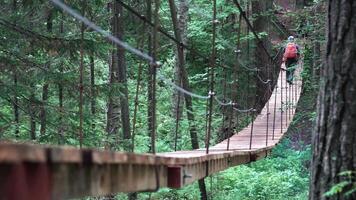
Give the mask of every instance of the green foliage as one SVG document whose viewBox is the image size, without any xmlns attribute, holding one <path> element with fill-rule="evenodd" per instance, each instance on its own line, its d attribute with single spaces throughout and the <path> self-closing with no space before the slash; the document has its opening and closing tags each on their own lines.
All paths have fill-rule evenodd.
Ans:
<svg viewBox="0 0 356 200">
<path fill-rule="evenodd" d="M 330 197 L 337 195 L 341 195 L 340 194 L 346 197 L 347 197 L 356 192 L 356 171 L 344 171 L 337 175 L 339 176 L 344 180 L 332 186 L 329 191 L 327 191 L 323 196 Z"/>
<path fill-rule="evenodd" d="M 302 200 L 307 199 L 309 183 L 309 172 L 308 168 L 311 157 L 311 149 L 308 147 L 301 151 L 291 150 L 289 141 L 285 140 L 273 150 L 272 154 L 265 159 L 246 165 L 238 166 L 219 173 L 210 178 L 205 181 L 208 187 L 208 193 L 213 199 L 222 200 L 271 200 L 280 200 L 291 199 Z M 199 193 L 197 182 L 182 189 L 178 190 L 163 189 L 156 193 L 152 194 L 151 199 L 198 199 Z M 139 197 L 143 199 L 149 194 L 140 194 Z"/>
<path fill-rule="evenodd" d="M 84 109 L 83 113 L 84 123 L 83 127 L 85 147 L 102 148 L 110 147 L 114 150 L 125 150 L 131 141 L 122 139 L 121 126 L 116 134 L 109 135 L 107 129 L 108 98 L 118 100 L 121 96 L 120 89 L 124 85 L 116 83 L 109 84 L 112 52 L 115 48 L 98 34 L 88 29 L 85 30 L 83 45 L 81 43 L 80 32 L 81 24 L 68 15 L 55 8 L 47 1 L 31 0 L 21 1 L 14 9 L 12 5 L 14 1 L 4 0 L 1 18 L 16 24 L 21 31 L 0 24 L 0 81 L 0 139 L 5 140 L 26 141 L 30 139 L 30 121 L 35 122 L 34 132 L 37 138 L 31 142 L 45 144 L 60 144 L 79 146 L 78 134 L 79 122 L 78 106 L 79 102 L 79 76 L 80 54 L 79 50 L 82 45 L 84 53 Z M 289 144 L 284 142 L 268 158 L 251 164 L 233 168 L 212 177 L 212 185 L 207 188 L 215 199 L 305 199 L 307 195 L 308 177 L 307 165 L 311 155 L 309 147 L 300 151 L 289 150 Z M 253 93 L 255 89 L 254 73 L 239 67 L 236 79 L 230 69 L 224 69 L 220 63 L 226 63 L 230 66 L 236 66 L 236 48 L 242 49 L 243 55 L 238 58 L 249 67 L 254 59 L 252 55 L 255 37 L 252 33 L 241 32 L 241 44 L 237 47 L 237 30 L 247 25 L 238 23 L 238 11 L 231 1 L 217 0 L 218 20 L 216 44 L 218 62 L 215 73 L 216 82 L 215 89 L 219 98 L 230 97 L 232 92 L 228 90 L 224 93 L 224 81 L 229 89 L 236 82 L 238 94 L 237 102 L 243 102 L 239 106 L 247 108 L 253 104 L 247 101 L 253 99 L 246 93 Z M 127 82 L 129 93 L 130 118 L 133 116 L 135 104 L 134 100 L 139 68 L 142 67 L 141 82 L 138 94 L 138 109 L 135 130 L 135 153 L 147 153 L 150 148 L 150 137 L 148 133 L 147 118 L 148 64 L 126 52 Z M 187 36 L 188 44 L 205 57 L 209 58 L 211 53 L 212 23 L 212 2 L 205 0 L 190 1 Z M 172 111 L 173 104 L 172 99 L 173 89 L 162 81 L 157 79 L 157 139 L 156 144 L 157 152 L 174 151 L 175 117 Z M 209 88 L 210 62 L 187 50 L 186 63 L 191 88 L 196 94 L 207 95 Z M 148 52 L 148 37 L 151 33 L 147 25 L 125 11 L 123 16 L 125 23 L 125 42 Z M 175 45 L 160 33 L 159 40 L 158 59 L 164 63 L 158 71 L 173 82 L 175 78 Z M 107 0 L 86 1 L 85 15 L 105 30 L 110 31 L 112 12 L 107 9 Z M 153 194 L 140 194 L 140 198 L 146 198 L 151 195 L 153 199 L 197 199 L 199 195 L 197 182 L 180 190 L 163 189 Z M 193 99 L 193 109 L 200 147 L 204 147 L 206 119 L 206 100 Z M 184 108 L 178 131 L 178 150 L 192 150 L 189 132 L 190 126 L 187 116 L 188 111 Z M 216 143 L 223 120 L 224 109 L 214 104 L 211 143 Z M 161 27 L 173 36 L 168 1 L 161 1 L 160 19 Z M 315 89 L 310 76 L 312 69 L 311 61 L 312 49 L 308 45 L 305 52 L 306 64 L 303 74 L 306 90 Z M 247 125 L 252 119 L 252 115 L 241 113 L 236 131 Z M 40 133 L 41 112 L 42 107 L 46 112 L 46 133 Z M 127 1 L 141 13 L 145 13 L 145 4 L 137 1 Z M 94 56 L 94 76 L 95 83 L 91 89 L 90 55 Z M 65 1 L 80 12 L 83 7 L 83 1 Z M 50 33 L 47 28 L 49 11 L 53 11 L 53 29 Z M 19 108 L 19 120 L 15 122 L 14 110 L 15 98 Z M 43 100 L 43 87 L 48 83 L 48 100 Z M 303 33 L 309 33 L 313 22 L 301 28 Z M 259 15 L 266 17 L 273 17 L 273 9 Z M 267 38 L 269 32 L 261 32 L 257 34 L 262 38 Z M 93 115 L 91 110 L 93 100 L 97 111 Z M 302 15 L 298 22 L 302 23 L 306 16 Z M 119 195 L 118 199 L 127 199 L 126 195 Z M 251 49 L 250 55 L 246 53 L 245 48 Z M 60 106 L 60 91 L 63 98 Z M 64 133 L 62 142 L 60 132 Z M 315 117 L 315 113 L 311 113 L 310 117 Z M 16 84 L 14 75 L 18 76 Z M 251 19 L 257 19 L 255 14 Z M 119 117 L 115 120 L 121 123 Z"/>
</svg>

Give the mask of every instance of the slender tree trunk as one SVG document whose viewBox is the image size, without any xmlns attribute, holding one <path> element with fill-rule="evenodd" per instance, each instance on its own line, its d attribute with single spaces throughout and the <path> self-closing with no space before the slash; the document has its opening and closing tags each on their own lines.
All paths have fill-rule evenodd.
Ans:
<svg viewBox="0 0 356 200">
<path fill-rule="evenodd" d="M 18 80 L 16 67 L 15 67 L 13 75 L 14 79 L 15 92 L 14 97 L 13 105 L 14 109 L 14 113 L 15 127 L 15 134 L 16 138 L 19 138 L 19 132 L 20 134 L 19 127 L 19 113 L 18 102 L 19 104 L 18 99 L 17 92 Z"/>
<path fill-rule="evenodd" d="M 48 91 L 49 85 L 46 79 L 42 89 L 42 104 L 40 110 L 40 134 L 43 135 L 46 133 L 46 106 L 48 98 Z M 53 19 L 52 10 L 50 7 L 47 14 L 47 31 L 49 34 L 52 33 L 52 28 L 53 22 L 52 24 Z M 50 69 L 50 63 L 47 63 L 45 67 L 46 69 Z"/>
<path fill-rule="evenodd" d="M 34 81 L 35 80 L 29 80 L 30 89 L 29 108 L 30 122 L 30 139 L 32 140 L 36 140 L 36 118 L 39 118 L 36 116 L 38 113 L 38 107 L 36 104 L 36 97 L 35 93 L 36 91 L 36 87 Z M 32 53 L 33 51 L 33 41 L 30 42 L 29 52 Z M 34 15 L 34 11 L 32 9 L 29 14 L 29 18 L 32 19 Z M 29 24 L 31 28 L 32 30 L 33 24 L 32 20 Z M 31 75 L 33 75 L 32 73 Z"/>
<path fill-rule="evenodd" d="M 130 123 L 129 109 L 128 98 L 128 94 L 127 77 L 126 72 L 127 72 L 125 60 L 125 51 L 122 47 L 118 46 L 116 46 L 117 50 L 118 75 L 119 91 L 121 95 L 120 95 L 121 117 L 123 134 L 123 138 L 126 140 L 131 138 Z M 117 17 L 117 36 L 120 40 L 124 40 L 124 36 L 123 9 L 120 3 L 117 2 L 117 5 L 114 6 L 115 9 L 117 9 L 118 16 Z M 129 152 L 131 149 L 127 143 L 125 150 L 126 148 Z"/>
<path fill-rule="evenodd" d="M 194 149 L 198 149 L 199 145 L 196 126 L 195 125 L 195 121 L 193 109 L 192 104 L 192 100 L 191 96 L 187 95 L 184 95 L 186 108 L 187 108 L 187 116 L 189 123 L 191 140 L 192 148 Z M 177 44 L 178 64 L 179 70 L 183 88 L 188 91 L 191 91 L 187 74 L 185 67 L 185 59 L 184 50 L 182 46 Z M 170 7 L 172 20 L 174 29 L 175 37 L 180 41 L 184 43 L 183 40 L 181 29 L 178 28 L 178 26 L 176 8 L 174 1 L 175 0 L 169 0 Z M 207 194 L 204 179 L 200 179 L 202 180 L 199 180 L 199 187 L 201 194 L 201 199 L 203 200 L 207 199 Z M 182 2 L 186 5 L 188 5 L 188 2 Z M 188 6 L 185 8 L 183 9 L 188 9 Z"/>
<path fill-rule="evenodd" d="M 49 87 L 48 83 L 45 83 L 42 90 L 42 103 L 39 118 L 40 116 L 40 131 L 41 135 L 44 135 L 46 131 L 46 104 L 48 97 L 48 87 Z"/>
<path fill-rule="evenodd" d="M 310 194 L 309 199 L 313 200 L 340 199 L 356 199 L 356 191 L 348 196 L 343 195 L 346 191 L 351 189 L 352 185 L 347 186 L 342 192 L 331 197 L 325 197 L 324 194 L 334 185 L 340 182 L 348 180 L 349 177 L 339 176 L 339 172 L 350 171 L 355 171 L 356 167 L 356 102 L 354 99 L 356 95 L 356 58 L 355 54 L 356 50 L 356 1 L 342 0 L 329 0 L 328 27 L 328 37 L 326 58 L 326 62 L 322 72 L 322 78 L 318 101 L 318 111 L 316 128 L 313 138 L 313 153 Z M 351 181 L 355 184 L 355 176 Z"/>
<path fill-rule="evenodd" d="M 79 140 L 80 148 L 82 148 L 83 144 L 83 134 L 84 136 L 83 129 L 83 122 L 84 118 L 83 114 L 84 94 L 84 83 L 83 85 L 84 77 L 84 34 L 85 28 L 84 23 L 81 23 L 81 37 L 80 50 L 80 54 L 79 79 Z M 82 1 L 82 14 L 85 15 L 85 9 L 86 5 L 85 1 Z"/>
<path fill-rule="evenodd" d="M 158 67 L 155 62 L 157 61 L 158 53 L 158 47 L 159 43 L 158 36 L 158 30 L 160 25 L 159 16 L 160 4 L 160 0 L 154 0 L 154 28 L 152 32 L 152 53 L 153 63 L 150 64 L 150 73 L 149 84 L 151 84 L 151 89 L 150 93 L 151 99 L 149 107 L 150 107 L 151 127 L 151 153 L 155 154 L 156 152 L 156 103 L 157 105 L 156 96 L 156 83 L 157 67 Z"/>
<path fill-rule="evenodd" d="M 119 134 L 120 124 L 120 98 L 116 91 L 115 91 L 118 86 L 119 82 L 119 67 L 118 48 L 115 48 L 112 52 L 111 62 L 110 64 L 109 71 L 110 75 L 109 79 L 110 89 L 108 104 L 107 121 L 107 132 L 109 137 L 109 141 L 111 141 L 115 138 L 117 138 Z M 118 23 L 119 19 L 119 7 L 118 9 L 119 3 L 115 0 L 114 0 L 113 7 L 113 17 L 111 22 L 113 35 L 118 38 L 120 38 Z M 113 144 L 109 143 L 109 148 L 113 148 Z"/>
<path fill-rule="evenodd" d="M 63 82 L 59 81 L 58 86 L 58 93 L 59 111 L 59 119 L 58 138 L 58 144 L 63 144 L 65 143 L 64 134 L 63 115 L 64 108 L 63 105 L 63 88 L 62 83 Z M 61 17 L 59 31 L 62 36 L 64 33 L 64 15 L 62 11 L 61 13 Z M 63 75 L 63 63 L 61 63 L 61 64 L 59 67 L 60 74 Z"/>
<path fill-rule="evenodd" d="M 37 107 L 35 101 L 35 92 L 34 94 L 35 87 L 32 83 L 31 85 L 31 90 L 29 110 L 30 116 L 30 139 L 32 140 L 36 140 L 36 111 Z"/>
<path fill-rule="evenodd" d="M 148 134 L 152 141 L 152 138 L 151 138 L 154 133 L 154 125 L 153 106 L 153 91 L 152 72 L 152 68 L 149 64 L 148 69 L 148 76 L 147 74 L 148 80 L 147 88 L 148 102 L 147 114 L 148 128 Z M 153 52 L 152 48 L 153 46 L 152 42 L 153 40 L 153 31 L 155 31 L 151 28 L 149 28 L 148 43 L 148 54 L 152 56 Z M 152 19 L 152 0 L 147 0 L 146 3 L 146 8 L 147 18 L 151 23 Z M 151 152 L 153 152 L 154 146 L 153 148 L 151 143 L 149 150 Z"/>
<path fill-rule="evenodd" d="M 15 66 L 13 72 L 13 76 L 15 91 L 13 105 L 14 111 L 15 129 L 15 134 L 16 138 L 19 138 L 19 115 L 18 98 L 17 91 L 18 81 L 17 70 L 17 66 Z M 12 4 L 13 10 L 13 12 L 16 12 L 17 10 L 17 0 L 13 0 L 13 6 Z M 16 20 L 15 23 L 13 24 L 16 24 Z"/>
<path fill-rule="evenodd" d="M 181 42 L 184 44 L 188 43 L 187 42 L 187 27 L 189 6 L 189 2 L 186 0 L 179 0 L 179 3 L 177 17 L 177 27 L 179 32 L 181 36 Z M 172 99 L 173 99 L 173 103 L 172 110 L 173 116 L 179 120 L 181 119 L 183 111 L 183 105 L 178 105 L 178 103 L 180 104 L 184 104 L 183 101 L 184 96 L 181 92 L 177 91 L 174 91 Z M 182 58 L 180 58 L 178 54 L 179 54 L 178 50 L 175 50 L 175 84 L 181 86 L 182 86 L 182 79 L 180 71 L 179 64 L 181 62 L 185 63 L 186 57 L 186 52 L 184 52 Z M 183 59 L 184 60 L 179 61 L 179 59 Z"/>
<path fill-rule="evenodd" d="M 96 101 L 95 84 L 95 67 L 94 54 L 92 51 L 89 57 L 90 63 L 90 95 L 91 99 L 90 103 L 91 113 L 92 117 L 94 117 L 96 113 Z M 96 129 L 95 128 L 95 121 L 92 121 L 92 130 Z"/>
</svg>

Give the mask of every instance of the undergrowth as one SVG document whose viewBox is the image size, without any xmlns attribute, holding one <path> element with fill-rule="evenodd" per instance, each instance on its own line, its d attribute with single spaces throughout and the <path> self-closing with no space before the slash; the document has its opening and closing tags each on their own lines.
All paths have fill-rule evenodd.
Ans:
<svg viewBox="0 0 356 200">
<path fill-rule="evenodd" d="M 273 150 L 271 155 L 266 158 L 250 164 L 234 167 L 205 179 L 208 194 L 210 199 L 221 200 L 266 200 L 307 199 L 308 195 L 309 177 L 308 169 L 311 156 L 311 150 L 309 146 L 302 150 L 294 150 L 289 148 L 290 144 L 290 140 L 285 140 Z M 139 194 L 139 199 L 153 199 L 151 200 L 162 199 L 172 200 L 185 199 L 190 200 L 199 199 L 200 195 L 198 185 L 199 184 L 195 183 L 178 190 L 166 189 L 162 189 L 155 193 L 150 194 L 146 193 Z M 120 195 L 117 199 L 127 199 L 126 195 Z"/>
</svg>

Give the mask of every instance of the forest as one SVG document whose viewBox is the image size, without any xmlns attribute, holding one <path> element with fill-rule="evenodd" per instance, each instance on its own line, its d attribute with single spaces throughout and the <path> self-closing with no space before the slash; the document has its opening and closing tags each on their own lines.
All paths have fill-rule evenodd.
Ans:
<svg viewBox="0 0 356 200">
<path fill-rule="evenodd" d="M 90 0 L 47 0 L 1 0 L 0 33 L 0 199 L 180 199 L 303 200 L 356 199 L 356 102 L 356 1 L 352 0 Z M 46 157 L 52 153 L 51 147 L 83 152 L 81 165 L 54 164 L 55 155 L 47 159 L 50 183 L 26 174 L 34 173 L 35 160 L 17 161 L 29 154 L 30 159 L 40 154 L 13 153 L 12 144 L 18 149 L 44 147 Z M 91 155 L 89 161 L 85 154 L 93 149 L 103 152 L 124 152 L 136 166 L 128 167 L 127 177 L 105 186 L 105 172 L 112 176 L 115 163 L 103 164 L 106 158 L 102 158 L 97 168 L 91 166 L 97 158 Z M 168 161 L 174 163 L 198 151 L 201 158 L 195 166 L 191 158 L 181 165 L 165 164 L 152 167 L 139 166 L 139 156 L 177 157 Z M 181 184 L 178 188 L 171 187 L 169 170 L 179 167 Z M 201 161 L 210 155 L 222 156 L 229 152 L 229 158 L 222 157 L 220 163 Z M 68 180 L 54 184 L 62 172 L 84 178 L 77 181 L 68 175 Z M 285 57 L 290 43 L 295 44 L 296 58 Z M 246 134 L 246 149 L 238 149 L 242 135 Z M 62 183 L 65 193 L 52 192 Z M 241 161 L 245 151 L 249 153 L 248 161 Z M 67 163 L 77 155 L 69 152 Z M 239 162 L 232 159 L 239 153 Z M 115 190 L 116 186 L 130 189 Z M 30 186 L 22 186 L 22 179 Z M 227 144 L 224 150 L 216 148 Z M 95 188 L 95 180 L 101 185 Z M 190 178 L 197 181 L 184 182 Z M 260 123 L 262 117 L 268 121 Z M 46 170 L 38 168 L 41 174 Z"/>
</svg>

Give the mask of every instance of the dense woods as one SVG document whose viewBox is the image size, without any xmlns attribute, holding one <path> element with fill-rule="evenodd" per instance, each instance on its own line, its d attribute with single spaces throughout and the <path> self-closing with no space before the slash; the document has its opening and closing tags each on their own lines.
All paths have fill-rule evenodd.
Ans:
<svg viewBox="0 0 356 200">
<path fill-rule="evenodd" d="M 251 123 L 267 102 L 277 82 L 285 43 L 289 35 L 294 35 L 302 50 L 302 70 L 303 88 L 296 113 L 284 139 L 267 158 L 250 164 L 236 167 L 201 180 L 180 190 L 162 189 L 156 192 L 119 194 L 102 198 L 131 199 L 326 199 L 355 199 L 355 111 L 356 37 L 356 1 L 282 0 L 261 1 L 253 0 L 167 0 L 127 0 L 63 1 L 69 6 L 108 33 L 138 50 L 138 56 L 122 46 L 105 37 L 51 2 L 42 0 L 2 0 L 1 4 L 0 33 L 0 140 L 40 144 L 65 145 L 81 148 L 92 148 L 139 153 L 154 153 L 205 148 L 222 141 Z M 142 59 L 146 55 L 153 60 Z"/>
</svg>

